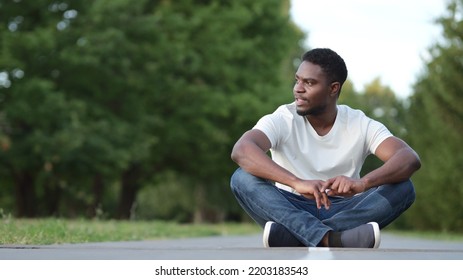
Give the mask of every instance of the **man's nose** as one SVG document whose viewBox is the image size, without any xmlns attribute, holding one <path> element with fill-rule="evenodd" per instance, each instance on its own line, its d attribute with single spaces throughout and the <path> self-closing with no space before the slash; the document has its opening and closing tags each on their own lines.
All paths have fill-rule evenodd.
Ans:
<svg viewBox="0 0 463 280">
<path fill-rule="evenodd" d="M 294 85 L 293 90 L 296 92 L 303 92 L 304 90 L 304 88 L 302 84 L 304 83 L 297 81 L 296 81 Z"/>
</svg>

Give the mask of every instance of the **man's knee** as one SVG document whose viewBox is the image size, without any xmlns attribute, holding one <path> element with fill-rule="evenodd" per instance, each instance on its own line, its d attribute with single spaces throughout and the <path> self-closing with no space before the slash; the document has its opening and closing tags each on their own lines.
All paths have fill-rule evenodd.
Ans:
<svg viewBox="0 0 463 280">
<path fill-rule="evenodd" d="M 270 185 L 269 181 L 266 180 L 253 175 L 247 172 L 241 168 L 238 168 L 231 177 L 230 184 L 232 191 L 236 194 L 237 192 L 244 193 L 249 193 L 258 192 L 258 187 Z"/>
<path fill-rule="evenodd" d="M 405 182 L 405 191 L 406 191 L 409 203 L 408 207 L 412 205 L 414 202 L 416 198 L 416 195 L 414 186 L 411 180 L 410 179 L 406 181 Z"/>
<path fill-rule="evenodd" d="M 378 193 L 387 199 L 391 205 L 406 204 L 406 208 L 412 205 L 415 200 L 416 195 L 414 187 L 412 181 L 409 179 L 402 182 L 394 184 L 390 184 L 379 187 Z"/>
<path fill-rule="evenodd" d="M 243 191 L 243 187 L 244 188 L 248 187 L 251 183 L 252 175 L 248 173 L 241 168 L 238 168 L 233 174 L 230 181 L 230 185 L 233 192 L 235 193 Z"/>
<path fill-rule="evenodd" d="M 416 195 L 415 192 L 414 186 L 411 180 L 409 178 L 408 180 L 398 183 L 397 186 L 402 196 L 409 201 L 411 205 L 415 200 Z"/>
<path fill-rule="evenodd" d="M 232 175 L 230 181 L 230 185 L 233 191 L 235 189 L 240 185 L 241 185 L 242 178 L 242 174 L 244 171 L 240 168 L 238 168 Z"/>
</svg>

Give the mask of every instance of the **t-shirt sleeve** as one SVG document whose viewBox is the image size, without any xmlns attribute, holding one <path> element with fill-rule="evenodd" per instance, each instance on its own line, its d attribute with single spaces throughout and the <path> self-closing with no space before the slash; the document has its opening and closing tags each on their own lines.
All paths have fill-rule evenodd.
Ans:
<svg viewBox="0 0 463 280">
<path fill-rule="evenodd" d="M 289 134 L 284 132 L 287 130 L 287 126 L 285 125 L 285 121 L 282 115 L 277 113 L 267 115 L 263 116 L 256 124 L 252 129 L 257 129 L 263 132 L 267 136 L 271 143 L 271 148 L 274 148 L 281 144 L 285 135 Z"/>
<path fill-rule="evenodd" d="M 370 153 L 374 154 L 378 146 L 386 139 L 394 135 L 386 128 L 386 126 L 379 122 L 372 119 L 370 119 L 368 123 L 367 133 L 366 138 L 367 142 L 367 146 Z"/>
</svg>

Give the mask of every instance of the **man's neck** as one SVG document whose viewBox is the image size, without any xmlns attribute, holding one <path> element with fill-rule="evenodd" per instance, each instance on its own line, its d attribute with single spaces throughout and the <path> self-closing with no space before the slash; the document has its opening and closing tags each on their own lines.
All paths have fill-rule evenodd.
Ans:
<svg viewBox="0 0 463 280">
<path fill-rule="evenodd" d="M 337 107 L 334 107 L 334 110 L 330 110 L 323 113 L 324 114 L 316 115 L 310 115 L 306 116 L 306 118 L 317 133 L 318 135 L 323 136 L 329 133 L 335 122 L 337 115 Z"/>
</svg>

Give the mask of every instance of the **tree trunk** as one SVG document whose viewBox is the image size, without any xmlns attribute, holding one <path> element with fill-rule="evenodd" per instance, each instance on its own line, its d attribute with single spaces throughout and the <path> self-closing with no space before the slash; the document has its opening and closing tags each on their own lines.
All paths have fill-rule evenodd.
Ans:
<svg viewBox="0 0 463 280">
<path fill-rule="evenodd" d="M 133 218 L 134 214 L 134 209 L 137 194 L 140 188 L 140 180 L 141 168 L 139 164 L 131 164 L 127 170 L 123 172 L 121 180 L 121 189 L 118 208 L 117 217 L 119 219 L 128 219 Z"/>
<path fill-rule="evenodd" d="M 203 185 L 198 183 L 195 187 L 194 193 L 195 197 L 195 204 L 194 215 L 193 220 L 195 224 L 199 224 L 204 222 L 206 218 L 205 209 L 206 200 L 205 195 L 205 190 Z"/>
<path fill-rule="evenodd" d="M 44 189 L 46 194 L 44 198 L 45 207 L 45 212 L 44 214 L 48 216 L 58 215 L 59 213 L 59 208 L 61 197 L 61 189 L 59 185 L 59 179 L 55 177 L 54 173 L 53 175 L 52 175 L 48 178 L 47 179 L 44 184 Z"/>
<path fill-rule="evenodd" d="M 93 195 L 93 200 L 88 210 L 88 215 L 93 218 L 96 217 L 102 214 L 98 212 L 101 211 L 103 194 L 104 192 L 104 182 L 102 177 L 101 174 L 96 174 L 93 179 L 92 189 Z"/>
<path fill-rule="evenodd" d="M 37 199 L 35 189 L 35 176 L 29 172 L 26 171 L 16 174 L 15 179 L 15 185 L 16 209 L 16 213 L 17 217 L 33 217 L 37 215 L 36 211 Z"/>
</svg>

